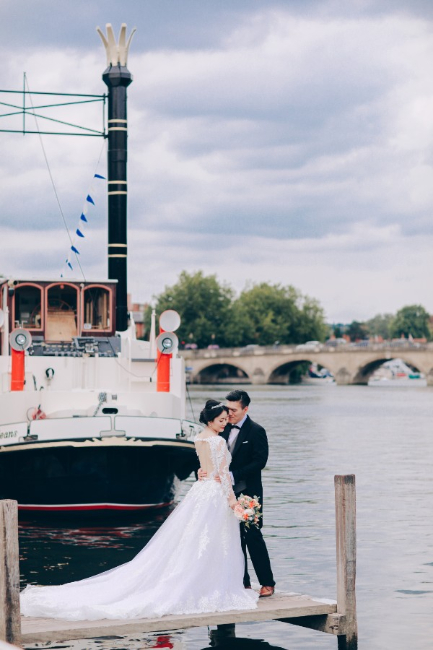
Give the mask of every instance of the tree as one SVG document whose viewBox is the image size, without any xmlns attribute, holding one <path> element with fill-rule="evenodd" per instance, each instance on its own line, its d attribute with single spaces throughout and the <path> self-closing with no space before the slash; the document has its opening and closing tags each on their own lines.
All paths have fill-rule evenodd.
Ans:
<svg viewBox="0 0 433 650">
<path fill-rule="evenodd" d="M 336 338 L 342 338 L 343 334 L 343 330 L 342 330 L 340 325 L 336 325 L 334 326 L 333 327 L 333 336 Z"/>
<path fill-rule="evenodd" d="M 233 299 L 233 291 L 230 287 L 220 284 L 215 275 L 206 276 L 200 271 L 190 274 L 184 270 L 175 285 L 166 288 L 156 299 L 156 311 L 159 316 L 165 309 L 174 309 L 181 315 L 181 326 L 176 333 L 180 341 L 195 343 L 200 347 L 205 347 L 212 343 L 222 346 L 226 345 L 225 331 Z M 149 307 L 145 315 L 146 331 L 150 330 L 150 322 L 151 308 Z"/>
<path fill-rule="evenodd" d="M 402 336 L 407 337 L 411 336 L 414 338 L 425 338 L 429 340 L 431 335 L 429 327 L 429 320 L 430 316 L 423 306 L 419 305 L 412 305 L 404 307 L 398 311 L 392 323 L 391 330 L 392 337 L 397 338 Z"/>
<path fill-rule="evenodd" d="M 394 318 L 394 314 L 378 314 L 366 322 L 367 331 L 370 336 L 379 336 L 386 340 L 391 338 L 391 329 Z"/>
<path fill-rule="evenodd" d="M 352 341 L 362 340 L 366 338 L 367 333 L 366 324 L 353 320 L 348 327 L 346 332 Z"/>
<path fill-rule="evenodd" d="M 325 322 L 325 317 L 323 309 L 316 299 L 305 296 L 300 298 L 299 302 L 302 304 L 301 313 L 297 335 L 298 341 L 303 342 L 309 340 L 314 340 L 323 341 L 329 334 L 329 329 Z"/>
<path fill-rule="evenodd" d="M 205 276 L 201 271 L 190 274 L 184 270 L 180 275 L 177 283 L 171 287 L 166 287 L 162 293 L 156 297 L 156 310 L 158 314 L 167 309 L 173 309 L 179 312 L 182 322 L 178 332 L 179 340 L 205 347 L 212 343 L 228 347 L 252 344 L 269 345 L 278 341 L 282 343 L 300 343 L 309 340 L 324 340 L 327 332 L 322 308 L 316 300 L 304 296 L 291 286 L 274 285 L 263 283 L 247 286 L 235 300 L 233 291 L 229 286 L 219 283 L 215 275 Z M 151 307 L 145 314 L 146 332 L 150 329 Z"/>
<path fill-rule="evenodd" d="M 287 337 L 287 331 L 297 317 L 296 298 L 291 287 L 287 289 L 276 285 L 270 285 L 266 283 L 261 283 L 254 285 L 249 285 L 243 290 L 233 306 L 233 320 L 231 324 L 236 324 L 237 329 L 242 322 L 242 345 L 251 344 L 270 345 L 278 340 L 283 343 Z"/>
<path fill-rule="evenodd" d="M 234 302 L 227 331 L 227 339 L 234 345 L 244 345 L 253 343 L 263 345 L 271 345 L 278 341 L 282 343 L 295 343 L 304 342 L 309 339 L 323 340 L 326 334 L 323 311 L 316 300 L 303 296 L 292 286 L 273 285 L 266 283 L 248 285 Z"/>
</svg>

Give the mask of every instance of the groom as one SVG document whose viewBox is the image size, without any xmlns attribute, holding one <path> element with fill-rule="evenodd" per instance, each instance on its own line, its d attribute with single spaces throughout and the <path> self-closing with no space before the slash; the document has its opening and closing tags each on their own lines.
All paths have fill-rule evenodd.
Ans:
<svg viewBox="0 0 433 650">
<path fill-rule="evenodd" d="M 220 435 L 226 440 L 232 459 L 229 470 L 231 475 L 235 495 L 238 496 L 242 493 L 252 497 L 259 497 L 263 513 L 263 491 L 261 473 L 267 462 L 268 456 L 268 442 L 265 429 L 250 418 L 248 412 L 250 398 L 245 390 L 233 390 L 226 397 L 229 412 L 228 423 L 224 431 Z M 247 528 L 243 525 L 240 526 L 242 547 L 245 558 L 244 584 L 245 588 L 251 588 L 250 577 L 248 573 L 246 548 L 248 551 L 257 577 L 261 585 L 260 597 L 268 597 L 273 595 L 275 585 L 267 549 L 261 530 L 263 520 L 261 518 L 259 528 L 253 525 Z M 199 478 L 205 476 L 200 469 Z"/>
</svg>

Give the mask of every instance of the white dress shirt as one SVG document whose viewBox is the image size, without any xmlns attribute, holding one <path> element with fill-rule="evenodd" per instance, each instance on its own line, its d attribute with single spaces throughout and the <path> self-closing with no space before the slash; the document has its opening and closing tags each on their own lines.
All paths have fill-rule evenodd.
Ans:
<svg viewBox="0 0 433 650">
<path fill-rule="evenodd" d="M 229 449 L 234 445 L 237 438 L 240 432 L 240 430 L 247 418 L 247 414 L 235 425 L 234 425 L 230 432 L 229 437 L 227 442 Z"/>
<path fill-rule="evenodd" d="M 230 432 L 229 437 L 227 443 L 229 450 L 234 448 L 235 443 L 238 436 L 241 428 L 245 422 L 247 418 L 247 414 L 235 425 L 234 425 Z M 233 486 L 235 483 L 234 478 L 232 472 L 229 472 Z"/>
</svg>

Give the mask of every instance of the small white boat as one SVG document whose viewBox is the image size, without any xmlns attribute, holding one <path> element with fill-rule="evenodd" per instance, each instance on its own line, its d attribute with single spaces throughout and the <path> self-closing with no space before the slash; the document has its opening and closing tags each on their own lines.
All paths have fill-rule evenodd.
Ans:
<svg viewBox="0 0 433 650">
<path fill-rule="evenodd" d="M 413 376 L 386 378 L 388 377 L 371 377 L 368 382 L 368 386 L 393 387 L 427 387 L 427 381 L 423 375 L 417 376 Z"/>
<path fill-rule="evenodd" d="M 373 373 L 368 382 L 368 386 L 377 387 L 427 387 L 427 381 L 423 373 L 412 370 L 406 363 L 400 359 L 393 359 L 383 364 L 378 370 Z"/>
<path fill-rule="evenodd" d="M 302 384 L 307 385 L 326 385 L 335 384 L 335 380 L 332 374 L 325 368 L 319 369 L 317 364 L 312 364 L 309 369 L 307 374 L 302 377 Z"/>
</svg>

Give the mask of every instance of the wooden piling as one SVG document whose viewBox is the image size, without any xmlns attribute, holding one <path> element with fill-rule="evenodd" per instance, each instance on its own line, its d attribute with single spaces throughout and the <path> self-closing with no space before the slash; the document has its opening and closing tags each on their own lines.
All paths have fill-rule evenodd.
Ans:
<svg viewBox="0 0 433 650">
<path fill-rule="evenodd" d="M 0 640 L 20 646 L 21 638 L 20 608 L 19 595 L 19 556 L 18 533 L 18 505 L 16 501 L 10 500 L 0 500 Z"/>
<path fill-rule="evenodd" d="M 356 580 L 356 491 L 354 475 L 338 475 L 334 477 L 335 493 L 336 528 L 337 585 L 337 613 L 341 616 L 338 635 L 338 650 L 357 650 L 358 646 L 357 618 L 356 613 L 356 594 L 355 590 Z"/>
</svg>

